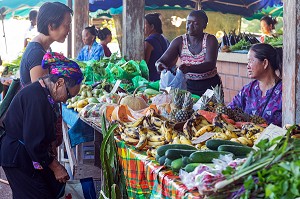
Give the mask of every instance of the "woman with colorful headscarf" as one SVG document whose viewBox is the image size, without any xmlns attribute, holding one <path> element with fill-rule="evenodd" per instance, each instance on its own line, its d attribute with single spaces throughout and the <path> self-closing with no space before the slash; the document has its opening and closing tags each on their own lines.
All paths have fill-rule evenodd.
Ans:
<svg viewBox="0 0 300 199">
<path fill-rule="evenodd" d="M 23 88 L 13 99 L 4 120 L 5 134 L 2 138 L 0 145 L 0 163 L 7 177 L 15 199 L 37 199 L 46 198 L 50 199 L 59 198 L 64 192 L 64 185 L 69 178 L 67 171 L 58 161 L 56 155 L 56 123 L 59 113 L 58 103 L 63 102 L 79 93 L 81 83 L 83 79 L 83 75 L 79 67 L 76 62 L 72 61 L 57 53 L 48 53 L 43 57 L 42 67 L 50 73 L 35 82 Z"/>
<path fill-rule="evenodd" d="M 96 42 L 96 39 L 98 35 L 98 32 L 94 25 L 90 27 L 86 27 L 82 32 L 82 40 L 85 46 L 82 48 L 78 55 L 77 60 L 82 61 L 96 60 L 97 61 L 104 56 L 104 52 L 103 47 Z"/>
</svg>

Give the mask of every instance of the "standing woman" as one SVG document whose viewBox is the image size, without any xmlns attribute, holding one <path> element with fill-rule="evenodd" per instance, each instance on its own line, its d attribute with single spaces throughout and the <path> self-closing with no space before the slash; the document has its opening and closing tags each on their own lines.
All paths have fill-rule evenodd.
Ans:
<svg viewBox="0 0 300 199">
<path fill-rule="evenodd" d="M 50 45 L 55 41 L 62 43 L 64 42 L 70 30 L 71 18 L 73 11 L 67 6 L 59 2 L 46 2 L 40 7 L 37 18 L 37 27 L 39 34 L 35 37 L 32 40 L 27 46 L 22 58 L 20 66 L 20 80 L 23 87 L 37 80 L 41 77 L 49 73 L 48 69 L 43 69 L 41 66 L 42 59 L 45 53 L 50 49 Z"/>
<path fill-rule="evenodd" d="M 160 59 L 156 62 L 157 70 L 160 71 L 164 69 L 171 69 L 173 61 L 180 57 L 181 63 L 179 69 L 184 73 L 187 80 L 187 90 L 194 94 L 201 96 L 205 93 L 206 90 L 221 84 L 221 80 L 217 72 L 216 64 L 218 52 L 218 42 L 215 36 L 207 33 L 203 32 L 206 27 L 208 22 L 208 18 L 206 14 L 203 10 L 197 10 L 191 12 L 188 16 L 186 25 L 187 33 L 174 39 L 171 43 L 170 46 Z"/>
<path fill-rule="evenodd" d="M 110 30 L 108 28 L 104 28 L 101 30 L 99 30 L 98 34 L 98 38 L 101 40 L 100 43 L 104 50 L 104 54 L 106 57 L 110 57 L 111 56 L 111 52 L 107 45 L 107 44 L 111 42 L 112 38 L 112 34 Z"/>
<path fill-rule="evenodd" d="M 104 56 L 104 52 L 102 46 L 97 43 L 96 40 L 98 33 L 98 32 L 94 25 L 90 27 L 86 27 L 82 32 L 82 40 L 85 46 L 82 48 L 78 55 L 77 60 L 82 61 L 96 60 L 97 61 Z"/>
<path fill-rule="evenodd" d="M 4 119 L 5 134 L 0 143 L 0 163 L 11 187 L 14 199 L 53 199 L 60 198 L 64 192 L 64 186 L 69 176 L 64 166 L 59 163 L 56 156 L 56 123 L 59 112 L 58 103 L 63 102 L 72 97 L 78 94 L 83 77 L 83 75 L 78 65 L 74 62 L 56 53 L 47 53 L 44 57 L 42 67 L 50 73 L 45 76 L 40 78 L 35 82 L 23 88 L 13 99 Z"/>
<path fill-rule="evenodd" d="M 150 13 L 152 14 L 147 14 L 145 17 L 145 26 L 144 31 L 146 39 L 145 38 L 144 49 L 144 53 L 145 53 L 144 57 L 149 69 L 149 80 L 152 81 L 156 81 L 160 79 L 160 75 L 157 71 L 155 66 L 155 62 L 160 58 L 167 49 L 169 45 L 169 41 L 162 35 L 163 33 L 162 28 L 162 24 L 159 13 Z"/>
</svg>

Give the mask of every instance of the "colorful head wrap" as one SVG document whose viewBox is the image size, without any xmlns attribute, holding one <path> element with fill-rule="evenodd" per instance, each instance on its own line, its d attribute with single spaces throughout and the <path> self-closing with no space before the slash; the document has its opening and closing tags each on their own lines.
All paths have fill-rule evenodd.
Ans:
<svg viewBox="0 0 300 199">
<path fill-rule="evenodd" d="M 49 69 L 49 74 L 66 77 L 73 79 L 77 81 L 77 84 L 80 84 L 84 78 L 80 68 L 78 64 L 62 55 L 62 54 L 54 52 L 49 52 L 44 55 L 42 62 L 42 68 L 45 69 Z"/>
</svg>

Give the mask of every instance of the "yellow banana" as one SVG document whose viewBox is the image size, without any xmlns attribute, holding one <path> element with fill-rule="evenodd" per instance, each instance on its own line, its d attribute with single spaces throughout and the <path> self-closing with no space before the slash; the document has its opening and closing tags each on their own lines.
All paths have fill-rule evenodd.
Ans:
<svg viewBox="0 0 300 199">
<path fill-rule="evenodd" d="M 162 133 L 164 135 L 165 139 L 167 142 L 171 142 L 172 138 L 172 131 L 173 129 L 168 125 L 168 121 L 164 121 L 161 127 Z"/>
<path fill-rule="evenodd" d="M 121 133 L 121 137 L 123 141 L 124 139 L 125 143 L 132 145 L 134 145 L 138 143 L 140 141 L 137 139 L 135 139 L 128 136 L 124 133 Z"/>
<path fill-rule="evenodd" d="M 174 138 L 172 144 L 181 144 L 180 138 L 178 136 Z"/>
<path fill-rule="evenodd" d="M 149 137 L 149 133 L 148 135 L 147 138 L 148 136 L 148 141 L 154 142 L 158 142 L 165 141 L 165 137 L 160 135 L 150 136 Z"/>
<path fill-rule="evenodd" d="M 237 138 L 241 143 L 248 146 L 252 146 L 253 144 L 253 142 L 249 139 L 245 137 L 240 137 L 238 138 Z"/>
<path fill-rule="evenodd" d="M 224 133 L 217 133 L 212 137 L 225 140 L 231 139 Z"/>
<path fill-rule="evenodd" d="M 202 145 L 200 149 L 203 150 L 208 150 L 207 146 L 205 145 L 203 145 L 203 147 Z"/>
<path fill-rule="evenodd" d="M 139 133 L 137 128 L 135 127 L 131 127 L 133 128 L 126 128 L 124 129 L 124 133 L 128 136 L 132 138 L 138 139 L 139 137 Z"/>
<path fill-rule="evenodd" d="M 156 149 L 154 148 L 150 148 L 146 150 L 148 151 L 146 152 L 148 157 L 154 157 L 155 158 L 157 154 Z"/>
<path fill-rule="evenodd" d="M 183 132 L 185 136 L 189 139 L 191 139 L 193 135 L 191 128 L 192 126 L 193 121 L 192 119 L 188 119 L 184 125 L 183 128 Z"/>
<path fill-rule="evenodd" d="M 135 146 L 136 149 L 141 150 L 147 145 L 147 135 L 145 134 L 140 134 L 139 142 Z"/>
<path fill-rule="evenodd" d="M 233 132 L 229 130 L 226 130 L 225 133 L 229 138 L 229 139 L 234 138 L 238 138 L 238 136 Z"/>
<path fill-rule="evenodd" d="M 150 119 L 152 124 L 153 124 L 158 127 L 160 127 L 162 125 L 163 121 L 159 118 L 152 116 L 151 115 L 151 119 Z"/>
<path fill-rule="evenodd" d="M 214 127 L 213 125 L 207 125 L 203 127 L 196 132 L 195 136 L 198 137 L 204 134 L 204 133 L 213 131 Z"/>
<path fill-rule="evenodd" d="M 182 144 L 192 145 L 192 142 L 185 137 L 186 136 L 181 135 L 180 138 L 181 145 Z"/>
<path fill-rule="evenodd" d="M 174 130 L 172 133 L 172 139 L 173 141 L 176 136 L 177 138 L 178 132 L 179 131 Z"/>
<path fill-rule="evenodd" d="M 142 117 L 133 122 L 127 123 L 125 123 L 123 124 L 127 127 L 137 127 L 141 125 L 142 125 L 143 122 L 145 118 L 145 116 Z"/>
<path fill-rule="evenodd" d="M 155 148 L 161 146 L 165 144 L 165 142 L 163 141 L 158 142 L 154 142 L 148 141 L 148 146 L 155 147 Z"/>
<path fill-rule="evenodd" d="M 204 145 L 200 143 L 196 145 L 195 144 L 195 148 L 200 149 L 202 149 L 200 148 Z"/>
<path fill-rule="evenodd" d="M 238 143 L 242 143 L 236 138 L 231 138 L 230 141 L 237 142 Z"/>
</svg>

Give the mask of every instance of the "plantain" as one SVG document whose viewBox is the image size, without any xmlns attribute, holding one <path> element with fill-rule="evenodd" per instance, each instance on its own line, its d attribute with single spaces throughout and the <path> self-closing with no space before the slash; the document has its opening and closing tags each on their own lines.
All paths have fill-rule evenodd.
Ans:
<svg viewBox="0 0 300 199">
<path fill-rule="evenodd" d="M 195 137 L 198 137 L 202 135 L 207 132 L 210 132 L 214 130 L 214 126 L 212 125 L 207 125 L 201 128 L 196 132 Z"/>
<path fill-rule="evenodd" d="M 172 134 L 173 128 L 169 125 L 168 121 L 164 121 L 161 127 L 162 135 L 164 135 L 165 139 L 167 142 L 171 142 L 172 138 Z"/>
<path fill-rule="evenodd" d="M 226 130 L 225 133 L 229 138 L 229 139 L 234 138 L 238 138 L 238 136 L 233 132 L 229 130 Z"/>
<path fill-rule="evenodd" d="M 231 138 L 230 141 L 237 142 L 238 143 L 242 143 L 236 138 Z"/>
<path fill-rule="evenodd" d="M 178 131 L 174 130 L 172 132 L 172 140 L 174 140 L 174 138 L 178 136 Z"/>
<path fill-rule="evenodd" d="M 249 139 L 245 137 L 240 137 L 238 138 L 237 138 L 240 142 L 241 143 L 248 146 L 253 146 L 253 142 Z"/>
<path fill-rule="evenodd" d="M 221 114 L 217 114 L 217 115 L 213 120 L 213 125 L 217 126 L 225 130 L 229 130 L 235 132 L 233 131 L 238 131 L 240 130 L 236 128 L 236 127 L 229 123 L 225 121 Z"/>
<path fill-rule="evenodd" d="M 147 134 L 150 136 L 157 136 L 162 134 L 158 131 L 156 131 L 144 128 L 147 130 Z"/>
<path fill-rule="evenodd" d="M 155 148 L 161 146 L 165 144 L 165 142 L 164 141 L 156 142 L 148 141 L 148 146 L 155 147 Z"/>
<path fill-rule="evenodd" d="M 153 116 L 151 116 L 150 120 L 152 124 L 156 126 L 156 127 L 160 127 L 163 123 L 163 119 L 162 121 L 160 118 Z"/>
<path fill-rule="evenodd" d="M 220 132 L 216 133 L 213 137 L 214 139 L 218 139 L 229 140 L 230 139 L 225 133 L 221 133 Z"/>
<path fill-rule="evenodd" d="M 174 138 L 172 144 L 181 144 L 180 138 L 178 136 Z"/>
<path fill-rule="evenodd" d="M 138 150 L 142 150 L 147 144 L 147 135 L 145 134 L 140 134 L 139 142 L 135 145 L 135 148 Z"/>
<path fill-rule="evenodd" d="M 124 139 L 125 143 L 132 145 L 136 145 L 139 141 L 139 139 L 135 139 L 128 136 L 124 133 L 121 133 L 121 137 L 123 141 Z"/>
<path fill-rule="evenodd" d="M 181 144 L 193 145 L 192 144 L 192 142 L 185 137 L 186 136 L 180 135 L 180 140 Z"/>
<path fill-rule="evenodd" d="M 137 127 L 143 124 L 143 122 L 145 118 L 145 116 L 142 117 L 133 122 L 128 123 L 124 123 L 125 126 L 128 127 Z"/>
<path fill-rule="evenodd" d="M 188 119 L 184 125 L 183 128 L 183 132 L 185 136 L 189 139 L 191 139 L 193 136 L 192 129 L 191 129 L 193 121 L 193 119 Z"/>
<path fill-rule="evenodd" d="M 139 131 L 137 127 L 133 127 L 131 128 L 125 128 L 123 132 L 128 136 L 132 138 L 137 139 L 139 138 Z"/>
<path fill-rule="evenodd" d="M 147 150 L 146 154 L 147 152 L 147 156 L 152 157 L 154 157 L 155 158 L 157 154 L 156 149 L 154 148 L 151 148 L 147 149 Z"/>
<path fill-rule="evenodd" d="M 160 135 L 149 136 L 149 133 L 147 137 L 148 139 L 148 141 L 154 142 L 158 142 L 165 141 L 165 137 Z"/>
</svg>

